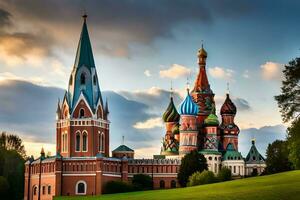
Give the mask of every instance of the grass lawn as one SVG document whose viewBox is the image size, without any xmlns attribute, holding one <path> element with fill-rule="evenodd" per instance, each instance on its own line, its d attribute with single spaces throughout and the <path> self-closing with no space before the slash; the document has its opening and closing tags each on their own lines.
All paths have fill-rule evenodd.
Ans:
<svg viewBox="0 0 300 200">
<path fill-rule="evenodd" d="M 165 190 L 159 190 L 127 193 L 103 195 L 99 196 L 75 197 L 58 197 L 54 200 L 75 200 L 79 199 L 94 200 L 122 200 L 120 199 L 141 200 L 166 199 L 172 200 L 179 199 L 189 199 L 212 200 L 278 200 L 300 200 L 300 170 L 287 172 L 272 175 L 242 179 L 219 183 L 199 186 Z"/>
</svg>

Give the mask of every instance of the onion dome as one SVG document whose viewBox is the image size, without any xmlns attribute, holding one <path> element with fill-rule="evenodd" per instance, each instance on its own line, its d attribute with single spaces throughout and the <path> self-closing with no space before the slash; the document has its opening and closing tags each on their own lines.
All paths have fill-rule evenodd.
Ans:
<svg viewBox="0 0 300 200">
<path fill-rule="evenodd" d="M 194 102 L 192 98 L 189 93 L 189 90 L 187 90 L 187 95 L 184 101 L 181 103 L 180 108 L 180 114 L 183 115 L 197 115 L 198 113 L 198 105 L 195 103 Z"/>
<path fill-rule="evenodd" d="M 228 93 L 226 94 L 226 98 L 221 108 L 221 112 L 220 110 L 221 115 L 226 114 L 230 114 L 235 115 L 237 111 L 236 107 L 232 101 L 231 100 Z"/>
<path fill-rule="evenodd" d="M 173 97 L 171 97 L 170 100 L 170 102 L 165 112 L 164 111 L 163 118 L 162 116 L 164 122 L 179 122 L 180 117 L 179 113 L 178 113 L 173 101 Z"/>
<path fill-rule="evenodd" d="M 203 45 L 202 45 L 201 49 L 198 50 L 198 57 L 205 57 L 206 58 L 207 57 L 207 53 L 203 47 Z"/>
<path fill-rule="evenodd" d="M 213 103 L 212 107 L 211 114 L 209 114 L 207 118 L 204 120 L 204 124 L 207 126 L 217 126 L 219 125 L 219 121 L 218 118 L 215 113 L 215 106 Z"/>
<path fill-rule="evenodd" d="M 208 126 L 217 126 L 219 125 L 219 121 L 217 116 L 216 115 L 212 113 L 213 114 L 208 115 L 208 116 L 204 121 L 205 125 Z"/>
</svg>

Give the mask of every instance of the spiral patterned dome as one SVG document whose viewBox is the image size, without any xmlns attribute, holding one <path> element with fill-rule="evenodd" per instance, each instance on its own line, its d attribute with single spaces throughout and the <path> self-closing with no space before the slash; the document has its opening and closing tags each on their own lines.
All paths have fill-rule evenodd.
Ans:
<svg viewBox="0 0 300 200">
<path fill-rule="evenodd" d="M 198 105 L 195 103 L 194 102 L 188 91 L 187 95 L 184 101 L 181 103 L 180 108 L 180 114 L 183 115 L 197 115 L 198 113 Z"/>
<path fill-rule="evenodd" d="M 237 111 L 236 107 L 232 101 L 231 100 L 228 93 L 227 95 L 226 93 L 226 98 L 224 103 L 223 104 L 221 108 L 220 114 L 222 115 L 223 114 L 230 114 L 235 115 Z"/>
<path fill-rule="evenodd" d="M 162 117 L 164 122 L 179 122 L 180 116 L 176 109 L 175 105 L 174 104 L 172 96 L 170 99 L 170 102 L 166 110 L 163 115 L 163 117 Z"/>
</svg>

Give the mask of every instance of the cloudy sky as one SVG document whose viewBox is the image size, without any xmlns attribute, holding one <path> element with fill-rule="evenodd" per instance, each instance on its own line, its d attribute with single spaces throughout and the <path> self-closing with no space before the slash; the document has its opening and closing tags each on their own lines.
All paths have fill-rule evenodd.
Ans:
<svg viewBox="0 0 300 200">
<path fill-rule="evenodd" d="M 207 71 L 211 87 L 215 93 L 218 112 L 224 98 L 228 81 L 231 95 L 238 108 L 236 121 L 241 129 L 240 138 L 240 151 L 245 155 L 250 145 L 250 139 L 255 137 L 259 148 L 263 154 L 268 143 L 285 137 L 285 126 L 282 122 L 278 108 L 273 96 L 280 92 L 281 71 L 284 64 L 299 55 L 300 39 L 299 14 L 300 1 L 251 1 L 215 0 L 205 1 L 163 0 L 159 1 L 143 0 L 111 1 L 107 0 L 87 1 L 72 0 L 66 1 L 0 0 L 0 130 L 15 133 L 23 138 L 28 154 L 37 155 L 42 145 L 48 151 L 55 153 L 55 112 L 58 98 L 62 98 L 73 63 L 82 24 L 81 16 L 85 9 L 88 14 L 88 24 L 100 85 L 103 95 L 108 98 L 111 112 L 111 150 L 120 144 L 124 134 L 126 144 L 135 149 L 138 157 L 148 157 L 159 152 L 164 131 L 161 116 L 168 103 L 171 80 L 175 91 L 175 101 L 178 105 L 185 94 L 186 80 L 188 76 L 192 85 L 198 70 L 196 53 L 203 43 L 208 53 Z"/>
</svg>

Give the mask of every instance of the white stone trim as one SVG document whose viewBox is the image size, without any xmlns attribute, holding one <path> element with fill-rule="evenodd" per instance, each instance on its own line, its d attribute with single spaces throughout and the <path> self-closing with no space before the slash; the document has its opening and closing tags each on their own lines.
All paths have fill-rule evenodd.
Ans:
<svg viewBox="0 0 300 200">
<path fill-rule="evenodd" d="M 114 177 L 121 177 L 121 175 L 119 174 L 110 174 L 104 173 L 101 175 L 105 176 Z"/>
<path fill-rule="evenodd" d="M 96 173 L 89 173 L 91 174 L 87 173 L 85 174 L 61 174 L 64 176 L 96 176 Z"/>
<path fill-rule="evenodd" d="M 72 118 L 74 114 L 74 112 L 76 109 L 80 101 L 83 100 L 86 105 L 87 108 L 88 106 L 88 108 L 91 113 L 93 118 L 95 117 L 94 114 L 91 109 L 85 97 L 82 92 L 81 92 L 77 101 L 75 105 L 71 114 Z"/>
</svg>

